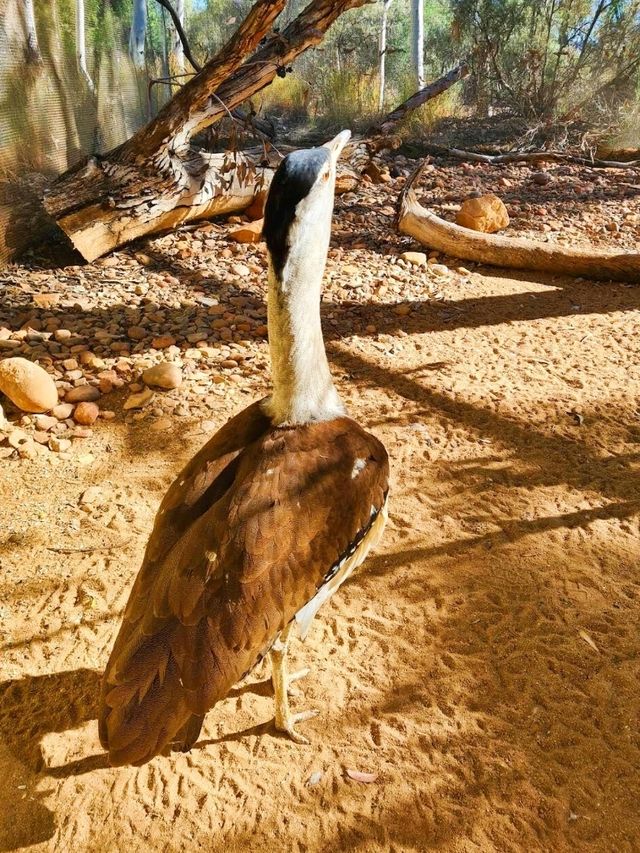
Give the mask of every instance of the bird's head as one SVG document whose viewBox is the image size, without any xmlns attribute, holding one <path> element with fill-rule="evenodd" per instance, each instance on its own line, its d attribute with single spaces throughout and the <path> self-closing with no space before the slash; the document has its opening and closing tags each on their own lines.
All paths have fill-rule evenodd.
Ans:
<svg viewBox="0 0 640 853">
<path fill-rule="evenodd" d="M 314 264 L 322 274 L 329 243 L 335 189 L 336 167 L 340 154 L 351 135 L 350 130 L 344 130 L 331 141 L 320 147 L 292 152 L 282 161 L 273 178 L 266 204 L 263 231 L 270 257 L 272 269 L 277 280 L 282 281 L 290 276 L 294 278 L 304 269 Z"/>
</svg>

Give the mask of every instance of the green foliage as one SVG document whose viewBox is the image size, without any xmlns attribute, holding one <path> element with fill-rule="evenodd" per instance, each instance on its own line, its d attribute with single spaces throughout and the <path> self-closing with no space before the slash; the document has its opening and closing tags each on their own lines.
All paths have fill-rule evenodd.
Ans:
<svg viewBox="0 0 640 853">
<path fill-rule="evenodd" d="M 425 0 L 425 66 L 428 79 L 434 79 L 465 57 L 471 62 L 472 76 L 411 121 L 417 126 L 427 126 L 442 110 L 478 109 L 482 114 L 492 109 L 506 109 L 539 122 L 615 113 L 638 102 L 640 91 L 640 0 Z M 374 118 L 378 102 L 379 42 L 382 0 L 378 0 L 341 16 L 320 45 L 297 59 L 293 77 L 277 81 L 260 98 L 263 108 L 316 122 L 355 124 Z M 228 40 L 253 4 L 253 0 L 187 0 L 185 28 L 195 57 L 203 64 Z M 393 0 L 388 13 L 385 105 L 388 110 L 408 96 L 407 83 L 412 79 L 410 0 Z M 134 0 L 85 0 L 86 43 L 95 60 L 112 46 L 127 51 Z M 146 57 L 149 74 L 165 74 L 173 30 L 168 16 L 156 0 L 148 0 Z M 75 0 L 37 0 L 42 18 L 56 20 L 55 31 L 66 55 L 72 60 L 75 47 Z M 310 0 L 290 0 L 278 23 L 282 30 Z"/>
<path fill-rule="evenodd" d="M 624 96 L 625 91 L 637 84 L 640 61 L 640 3 L 635 0 L 498 0 L 452 0 L 456 34 L 471 56 L 477 99 L 482 102 L 497 102 L 525 115 L 547 120 L 566 114 L 595 97 Z"/>
</svg>

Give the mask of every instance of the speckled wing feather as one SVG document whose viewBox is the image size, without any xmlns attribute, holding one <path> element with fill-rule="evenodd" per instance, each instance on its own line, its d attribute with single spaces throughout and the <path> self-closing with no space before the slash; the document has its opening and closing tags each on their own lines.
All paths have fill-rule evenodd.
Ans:
<svg viewBox="0 0 640 853">
<path fill-rule="evenodd" d="M 256 403 L 222 429 L 187 466 L 164 499 L 103 680 L 100 720 L 101 740 L 114 764 L 141 764 L 178 741 L 188 748 L 198 734 L 201 717 L 261 658 L 298 610 L 313 598 L 327 574 L 383 505 L 388 483 L 388 458 L 381 443 L 348 418 L 290 428 L 272 428 Z"/>
</svg>

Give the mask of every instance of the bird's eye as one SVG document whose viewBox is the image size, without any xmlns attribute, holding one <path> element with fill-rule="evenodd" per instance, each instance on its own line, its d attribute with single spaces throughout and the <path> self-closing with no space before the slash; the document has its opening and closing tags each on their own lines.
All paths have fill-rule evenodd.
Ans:
<svg viewBox="0 0 640 853">
<path fill-rule="evenodd" d="M 329 180 L 330 176 L 330 171 L 327 171 L 327 172 L 323 174 L 322 179 L 325 182 Z"/>
</svg>

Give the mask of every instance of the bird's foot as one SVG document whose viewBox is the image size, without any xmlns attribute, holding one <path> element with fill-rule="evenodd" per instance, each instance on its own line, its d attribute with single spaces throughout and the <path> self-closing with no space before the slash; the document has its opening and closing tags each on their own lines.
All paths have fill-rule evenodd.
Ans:
<svg viewBox="0 0 640 853">
<path fill-rule="evenodd" d="M 286 732 L 293 741 L 298 744 L 310 744 L 310 740 L 298 732 L 295 728 L 296 724 L 311 719 L 319 714 L 319 710 L 309 710 L 296 713 L 288 713 L 280 719 L 276 716 L 275 726 L 278 731 Z"/>
</svg>

